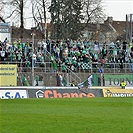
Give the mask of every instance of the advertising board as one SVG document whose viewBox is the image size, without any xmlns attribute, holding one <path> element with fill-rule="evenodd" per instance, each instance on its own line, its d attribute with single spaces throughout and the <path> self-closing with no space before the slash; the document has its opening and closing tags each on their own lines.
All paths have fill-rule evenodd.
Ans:
<svg viewBox="0 0 133 133">
<path fill-rule="evenodd" d="M 103 95 L 102 90 L 98 89 L 89 89 L 85 90 L 81 89 L 83 90 L 77 89 L 54 89 L 54 87 L 51 89 L 40 89 L 28 90 L 29 98 L 80 98 L 89 97 L 87 98 L 94 97 L 102 97 Z"/>
<path fill-rule="evenodd" d="M 133 90 L 131 89 L 115 89 L 111 88 L 113 89 L 103 89 L 103 96 L 106 97 L 133 97 Z"/>
<path fill-rule="evenodd" d="M 25 87 L 21 87 L 17 86 L 19 87 L 0 87 L 0 99 L 6 99 L 23 98 L 86 98 L 99 97 L 103 97 L 103 93 L 102 89 L 78 89 L 78 87 L 38 87 L 40 86 L 36 87 L 31 87 L 33 86 Z"/>
<path fill-rule="evenodd" d="M 28 96 L 26 90 L 0 90 L 0 99 L 9 99 L 22 98 L 28 98 Z"/>
<path fill-rule="evenodd" d="M 17 86 L 17 65 L 0 65 L 0 86 Z"/>
<path fill-rule="evenodd" d="M 127 85 L 125 86 L 130 87 L 132 87 L 133 85 L 133 75 L 131 74 L 114 74 L 116 75 L 112 74 L 104 74 L 104 76 L 105 86 L 109 86 L 107 87 L 111 86 L 109 87 L 116 86 L 114 87 L 120 86 L 120 83 L 123 79 L 125 81 Z"/>
</svg>

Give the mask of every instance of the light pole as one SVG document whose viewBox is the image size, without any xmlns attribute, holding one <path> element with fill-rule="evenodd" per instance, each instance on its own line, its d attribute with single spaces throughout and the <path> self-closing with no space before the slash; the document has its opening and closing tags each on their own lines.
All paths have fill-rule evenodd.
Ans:
<svg viewBox="0 0 133 133">
<path fill-rule="evenodd" d="M 32 86 L 34 86 L 34 62 L 33 58 L 34 50 L 34 38 L 35 34 L 34 33 L 30 34 L 32 35 Z"/>
<path fill-rule="evenodd" d="M 127 14 L 126 17 L 126 41 L 128 41 L 132 42 L 133 34 L 133 14 Z"/>
<path fill-rule="evenodd" d="M 47 33 L 47 22 L 45 20 L 45 34 L 44 32 L 45 36 L 45 41 L 46 43 Z"/>
<path fill-rule="evenodd" d="M 133 21 L 133 14 L 130 14 L 130 30 L 131 28 L 130 33 L 130 40 L 132 43 L 133 31 L 133 23 L 132 25 Z"/>
</svg>

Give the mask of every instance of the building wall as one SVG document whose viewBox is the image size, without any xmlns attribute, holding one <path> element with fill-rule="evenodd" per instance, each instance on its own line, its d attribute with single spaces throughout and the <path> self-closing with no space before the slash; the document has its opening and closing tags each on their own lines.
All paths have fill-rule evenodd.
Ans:
<svg viewBox="0 0 133 133">
<path fill-rule="evenodd" d="M 11 29 L 9 23 L 0 23 L 0 40 L 3 42 L 5 39 L 6 37 L 8 41 L 9 40 L 10 43 L 11 41 Z"/>
</svg>

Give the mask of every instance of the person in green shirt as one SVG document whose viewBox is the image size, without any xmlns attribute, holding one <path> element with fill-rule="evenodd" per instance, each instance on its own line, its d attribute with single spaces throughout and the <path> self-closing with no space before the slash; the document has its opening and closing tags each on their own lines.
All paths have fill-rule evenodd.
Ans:
<svg viewBox="0 0 133 133">
<path fill-rule="evenodd" d="M 65 74 L 63 72 L 61 75 L 60 73 L 60 78 L 61 86 L 62 86 L 66 87 L 67 85 L 67 81 L 65 77 Z"/>
<path fill-rule="evenodd" d="M 60 58 L 58 58 L 57 63 L 58 70 L 61 71 L 61 68 L 62 62 Z"/>
<path fill-rule="evenodd" d="M 16 56 L 15 52 L 13 52 L 12 59 L 14 61 L 16 61 Z"/>
<path fill-rule="evenodd" d="M 25 45 L 25 43 L 21 43 L 21 48 L 24 49 Z"/>
<path fill-rule="evenodd" d="M 35 78 L 36 84 L 35 86 L 38 86 L 39 77 L 38 74 Z"/>
<path fill-rule="evenodd" d="M 13 46 L 16 50 L 17 48 L 17 43 L 16 39 L 13 43 Z"/>
<path fill-rule="evenodd" d="M 17 55 L 17 60 L 20 61 L 21 61 L 22 56 L 22 52 L 19 51 Z"/>
<path fill-rule="evenodd" d="M 57 63 L 55 59 L 52 64 L 53 74 L 56 74 L 57 68 Z"/>
<path fill-rule="evenodd" d="M 20 43 L 17 44 L 17 49 L 20 50 L 22 48 Z"/>
<path fill-rule="evenodd" d="M 81 54 L 79 50 L 76 51 L 76 55 L 77 57 L 81 56 Z"/>
<path fill-rule="evenodd" d="M 14 60 L 13 59 L 13 52 L 12 48 L 9 49 L 9 53 L 10 61 Z"/>
<path fill-rule="evenodd" d="M 61 66 L 62 72 L 66 73 L 65 72 L 67 71 L 64 61 Z"/>
<path fill-rule="evenodd" d="M 79 39 L 77 42 L 77 47 L 80 51 L 81 45 L 81 43 Z"/>
<path fill-rule="evenodd" d="M 52 55 L 50 57 L 50 61 L 53 63 L 55 59 L 54 53 L 52 53 Z"/>
</svg>

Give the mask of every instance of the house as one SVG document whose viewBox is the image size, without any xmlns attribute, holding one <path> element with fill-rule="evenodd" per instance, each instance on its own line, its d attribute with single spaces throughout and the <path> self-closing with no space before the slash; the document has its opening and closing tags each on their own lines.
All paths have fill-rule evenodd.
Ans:
<svg viewBox="0 0 133 133">
<path fill-rule="evenodd" d="M 126 38 L 126 21 L 115 21 L 114 22 L 113 17 L 108 17 L 107 20 L 106 20 L 102 23 L 91 23 L 87 24 L 87 25 L 83 23 L 83 27 L 85 27 L 83 31 L 82 30 L 83 38 L 84 38 L 92 40 L 97 40 L 101 42 L 102 43 L 106 41 L 107 42 L 119 40 L 125 40 Z M 38 30 L 43 33 L 44 33 L 45 28 L 47 31 L 47 37 L 50 37 L 50 34 L 52 30 L 52 27 L 50 23 L 47 23 L 46 25 L 43 23 L 39 23 L 37 27 L 37 31 Z M 46 26 L 47 24 L 47 28 Z"/>
<path fill-rule="evenodd" d="M 91 40 L 97 40 L 101 42 L 102 43 L 106 41 L 112 37 L 112 33 L 115 32 L 110 28 L 111 27 L 106 24 L 99 24 L 89 23 L 84 29 L 82 32 L 84 38 Z"/>
<path fill-rule="evenodd" d="M 84 33 L 84 37 L 88 39 L 95 40 L 97 40 L 102 43 L 106 41 L 107 42 L 119 40 L 126 40 L 126 21 L 115 21 L 114 22 L 113 17 L 108 17 L 107 20 L 104 21 L 104 23 L 94 24 L 95 23 L 88 24 L 85 28 L 82 33 Z"/>
<path fill-rule="evenodd" d="M 36 31 L 36 26 L 35 28 L 27 29 L 23 29 L 23 37 L 22 41 L 24 42 L 28 42 L 27 41 L 29 42 L 32 41 L 32 33 L 34 33 L 35 34 L 34 39 L 35 40 L 43 39 L 43 36 L 41 32 L 37 30 Z M 19 27 L 12 26 L 11 28 L 12 38 L 12 42 L 15 40 L 19 40 L 21 36 L 21 31 Z"/>
<path fill-rule="evenodd" d="M 82 30 L 83 38 L 86 39 L 93 40 L 97 40 L 102 43 L 106 42 L 104 41 L 109 42 L 119 40 L 126 40 L 127 32 L 127 22 L 125 21 L 115 21 L 114 22 L 113 17 L 109 17 L 102 23 L 95 23 L 83 24 L 84 28 L 85 27 L 83 31 Z M 34 31 L 36 35 L 35 34 L 35 39 L 42 39 L 49 38 L 51 34 L 52 29 L 52 25 L 49 23 L 40 23 L 36 26 L 38 27 L 31 28 L 30 30 L 26 29 L 24 29 L 24 33 L 23 38 L 26 39 L 32 39 L 31 33 Z M 21 35 L 19 28 L 15 27 L 12 27 L 12 38 L 20 38 L 20 33 Z"/>
<path fill-rule="evenodd" d="M 114 36 L 115 34 L 114 39 L 117 40 L 126 40 L 126 30 L 127 22 L 125 21 L 113 21 L 113 17 L 108 17 L 108 19 L 103 23 L 108 23 L 108 24 L 111 28 L 112 26 L 115 31 L 114 34 L 115 32 Z"/>
<path fill-rule="evenodd" d="M 2 42 L 7 38 L 8 41 L 11 42 L 11 29 L 10 24 L 5 22 L 5 21 L 1 16 L 0 18 L 0 41 L 2 41 Z"/>
</svg>

